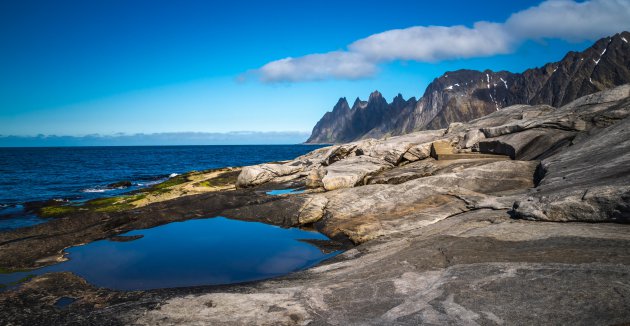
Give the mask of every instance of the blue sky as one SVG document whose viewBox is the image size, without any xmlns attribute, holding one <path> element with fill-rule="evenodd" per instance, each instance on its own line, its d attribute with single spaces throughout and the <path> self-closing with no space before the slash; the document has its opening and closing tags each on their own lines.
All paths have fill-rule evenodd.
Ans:
<svg viewBox="0 0 630 326">
<path fill-rule="evenodd" d="M 438 2 L 408 1 L 151 1 L 63 1 L 3 1 L 0 5 L 0 134 L 25 136 L 40 134 L 72 135 L 128 133 L 265 131 L 298 131 L 308 133 L 321 116 L 334 105 L 339 97 L 365 98 L 376 88 L 390 99 L 398 93 L 419 97 L 431 80 L 446 71 L 463 68 L 519 71 L 561 59 L 568 50 L 583 50 L 599 37 L 617 32 L 628 26 L 627 2 L 612 0 L 597 0 L 582 2 L 563 0 L 541 5 L 539 1 L 460 1 Z M 452 46 L 454 52 L 445 54 L 443 48 L 450 49 L 449 39 L 456 30 L 445 29 L 445 45 L 433 37 L 438 30 L 430 26 L 461 26 L 465 37 L 480 44 Z M 544 13 L 553 13 L 554 6 L 565 12 L 575 9 L 584 28 L 572 26 L 569 19 L 550 19 Z M 433 52 L 421 53 L 390 43 L 392 35 L 407 37 L 408 43 Z M 334 67 L 338 56 L 350 55 L 352 65 L 358 61 L 363 65 L 349 71 Z M 622 13 L 597 26 L 599 9 L 605 17 L 606 10 Z M 591 28 L 584 21 L 584 12 L 594 15 Z M 510 19 L 511 15 L 524 11 L 524 19 Z M 490 22 L 489 28 L 474 24 L 481 21 Z M 485 34 L 483 39 L 465 36 Z M 488 38 L 495 45 L 485 48 Z M 583 8 L 585 3 L 596 7 Z"/>
</svg>

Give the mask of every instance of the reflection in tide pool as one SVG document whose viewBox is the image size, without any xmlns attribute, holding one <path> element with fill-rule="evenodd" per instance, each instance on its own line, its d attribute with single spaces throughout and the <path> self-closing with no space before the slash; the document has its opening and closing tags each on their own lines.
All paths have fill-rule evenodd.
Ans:
<svg viewBox="0 0 630 326">
<path fill-rule="evenodd" d="M 293 228 L 286 229 L 261 223 L 239 221 L 219 217 L 172 223 L 154 228 L 129 232 L 122 236 L 144 236 L 132 241 L 122 242 L 103 240 L 67 249 L 69 261 L 32 271 L 8 274 L 0 274 L 0 284 L 9 284 L 29 274 L 39 274 L 58 271 L 70 271 L 84 278 L 92 284 L 114 289 L 133 290 L 233 283 L 264 279 L 278 276 L 310 267 L 339 253 L 325 254 L 314 245 L 298 240 L 303 239 L 328 240 L 325 236 L 319 233 Z"/>
</svg>

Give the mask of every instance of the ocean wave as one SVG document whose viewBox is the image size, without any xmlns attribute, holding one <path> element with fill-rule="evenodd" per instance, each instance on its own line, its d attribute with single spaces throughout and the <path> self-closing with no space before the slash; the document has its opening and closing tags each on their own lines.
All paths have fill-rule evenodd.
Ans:
<svg viewBox="0 0 630 326">
<path fill-rule="evenodd" d="M 178 173 L 171 173 L 169 176 L 169 178 L 171 178 L 175 177 L 179 175 Z"/>
<path fill-rule="evenodd" d="M 88 193 L 101 193 L 114 190 L 116 189 L 108 188 L 87 188 L 82 190 L 81 191 L 81 192 Z"/>
<path fill-rule="evenodd" d="M 143 183 L 137 183 L 136 185 L 140 187 L 150 186 L 164 182 L 167 179 L 159 179 L 161 180 L 156 180 Z"/>
</svg>

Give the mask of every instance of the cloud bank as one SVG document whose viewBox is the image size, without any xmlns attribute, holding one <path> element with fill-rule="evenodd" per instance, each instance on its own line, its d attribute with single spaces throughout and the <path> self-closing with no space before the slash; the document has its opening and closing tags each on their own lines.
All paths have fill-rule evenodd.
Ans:
<svg viewBox="0 0 630 326">
<path fill-rule="evenodd" d="M 390 30 L 363 38 L 348 45 L 347 50 L 308 55 L 300 57 L 290 57 L 270 62 L 253 72 L 262 82 L 293 82 L 335 79 L 345 79 L 350 80 L 370 77 L 378 73 L 378 64 L 399 60 L 407 60 L 423 62 L 438 62 L 443 60 L 489 56 L 510 53 L 520 44 L 527 40 L 537 40 L 551 38 L 561 39 L 573 42 L 595 39 L 630 29 L 630 2 L 626 0 L 593 0 L 582 2 L 567 0 L 548 0 L 534 7 L 514 13 L 504 23 L 497 23 L 481 21 L 474 24 L 472 28 L 464 26 L 416 26 L 403 29 Z"/>
<path fill-rule="evenodd" d="M 100 135 L 98 134 L 82 136 L 66 136 L 48 135 L 26 136 L 0 136 L 0 147 L 47 147 L 70 146 L 147 146 L 170 145 L 258 145 L 281 144 L 296 144 L 303 143 L 311 133 L 305 132 L 271 132 L 237 131 L 239 132 L 215 133 L 193 132 L 173 132 L 169 133 Z"/>
</svg>

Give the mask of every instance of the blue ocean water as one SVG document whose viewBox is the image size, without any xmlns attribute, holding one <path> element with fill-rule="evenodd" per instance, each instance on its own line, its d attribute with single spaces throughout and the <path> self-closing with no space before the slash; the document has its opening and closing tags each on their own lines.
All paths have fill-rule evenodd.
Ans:
<svg viewBox="0 0 630 326">
<path fill-rule="evenodd" d="M 316 145 L 226 145 L 224 146 L 160 146 L 116 147 L 67 147 L 45 148 L 0 148 L 0 230 L 29 225 L 40 221 L 32 216 L 22 214 L 22 203 L 55 199 L 60 200 L 80 201 L 117 194 L 153 184 L 165 180 L 174 173 L 179 174 L 190 171 L 231 166 L 241 166 L 292 159 L 322 146 Z M 106 185 L 123 180 L 131 181 L 134 186 L 126 189 L 106 189 Z"/>
<path fill-rule="evenodd" d="M 0 273 L 0 284 L 12 288 L 30 276 L 59 271 L 71 271 L 94 285 L 123 290 L 132 290 L 233 283 L 271 278 L 311 267 L 340 252 L 325 252 L 303 239 L 328 240 L 326 236 L 316 232 L 293 228 L 285 229 L 261 223 L 238 221 L 220 217 L 172 223 L 149 229 L 131 231 L 122 236 L 142 236 L 137 239 L 125 242 L 102 240 L 66 249 L 67 261 L 35 270 L 6 274 Z M 77 201 L 113 195 L 147 186 L 168 179 L 168 175 L 228 166 L 240 166 L 291 159 L 320 147 L 308 145 L 271 145 L 267 146 L 181 146 L 145 147 L 0 148 L 0 232 L 47 221 L 24 211 L 24 203 L 51 199 Z M 122 180 L 132 181 L 133 186 L 126 189 L 107 189 L 107 185 Z M 299 193 L 299 189 L 283 189 L 269 193 L 275 195 Z M 73 303 L 74 298 L 66 298 L 56 303 L 60 307 Z"/>
<path fill-rule="evenodd" d="M 0 284 L 11 285 L 28 276 L 60 271 L 69 271 L 84 278 L 92 284 L 118 290 L 138 290 L 205 285 L 227 284 L 271 278 L 308 268 L 339 253 L 335 252 L 325 253 L 312 244 L 300 240 L 306 239 L 329 240 L 321 233 L 294 228 L 288 229 L 256 222 L 245 222 L 219 217 L 211 218 L 172 223 L 152 228 L 127 232 L 124 236 L 143 236 L 138 239 L 126 242 L 102 240 L 66 249 L 68 261 L 35 270 L 8 274 L 0 274 Z"/>
</svg>

